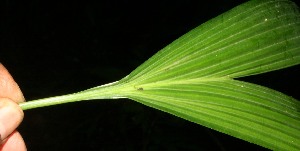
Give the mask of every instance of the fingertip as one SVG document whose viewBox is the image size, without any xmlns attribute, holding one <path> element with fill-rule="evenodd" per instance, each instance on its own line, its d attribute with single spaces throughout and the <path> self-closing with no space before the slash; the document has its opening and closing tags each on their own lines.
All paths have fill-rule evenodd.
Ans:
<svg viewBox="0 0 300 151">
<path fill-rule="evenodd" d="M 22 137 L 18 131 L 14 131 L 6 140 L 0 147 L 0 150 L 3 151 L 26 151 L 27 149 L 24 141 Z"/>
<path fill-rule="evenodd" d="M 4 98 L 8 98 L 18 103 L 26 101 L 25 100 L 25 99 L 17 83 L 16 83 L 11 75 L 5 67 L 0 63 L 0 97 Z"/>
<path fill-rule="evenodd" d="M 4 139 L 8 137 L 19 125 L 23 119 L 24 115 L 23 111 L 19 106 L 18 104 L 9 99 L 5 98 L 0 98 L 0 131 L 1 139 Z"/>
</svg>

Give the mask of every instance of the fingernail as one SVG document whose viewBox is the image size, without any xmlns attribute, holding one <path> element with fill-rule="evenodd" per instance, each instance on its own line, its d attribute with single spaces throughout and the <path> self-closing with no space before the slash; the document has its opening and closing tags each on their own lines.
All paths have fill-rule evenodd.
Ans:
<svg viewBox="0 0 300 151">
<path fill-rule="evenodd" d="M 7 137 L 2 139 L 1 134 L 0 135 L 0 147 L 1 149 L 1 145 L 5 143 L 7 139 Z"/>
<path fill-rule="evenodd" d="M 0 145 L 2 145 L 6 140 L 7 139 L 2 139 L 1 133 L 0 135 Z M 0 148 L 1 148 L 1 147 L 0 146 Z"/>
<path fill-rule="evenodd" d="M 0 145 L 1 145 L 6 141 L 2 139 L 1 134 L 0 135 Z"/>
</svg>

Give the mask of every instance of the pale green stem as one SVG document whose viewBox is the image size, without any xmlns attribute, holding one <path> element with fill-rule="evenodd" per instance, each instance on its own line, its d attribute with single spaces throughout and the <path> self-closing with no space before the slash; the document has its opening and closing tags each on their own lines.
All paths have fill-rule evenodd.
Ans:
<svg viewBox="0 0 300 151">
<path fill-rule="evenodd" d="M 124 87 L 124 85 L 118 85 L 117 82 L 113 82 L 115 83 L 112 83 L 89 89 L 76 93 L 59 96 L 46 98 L 20 103 L 19 106 L 24 110 L 48 106 L 60 104 L 72 102 L 85 100 L 100 99 L 108 99 L 125 98 L 121 96 L 118 96 L 120 89 Z"/>
</svg>

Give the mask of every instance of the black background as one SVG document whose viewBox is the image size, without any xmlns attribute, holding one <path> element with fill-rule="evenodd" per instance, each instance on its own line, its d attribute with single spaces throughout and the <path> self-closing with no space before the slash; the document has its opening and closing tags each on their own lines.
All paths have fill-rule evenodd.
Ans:
<svg viewBox="0 0 300 151">
<path fill-rule="evenodd" d="M 75 92 L 99 85 L 118 80 L 125 76 L 163 47 L 190 30 L 210 19 L 240 4 L 245 1 L 227 0 L 194 1 L 190 0 L 132 1 L 125 0 L 113 1 L 102 1 L 92 0 L 68 2 L 64 1 L 46 1 L 32 0 L 26 1 L 6 0 L 1 2 L 0 39 L 0 60 L 9 70 L 21 88 L 27 100 L 30 100 Z M 66 150 L 147 150 L 151 151 L 160 150 L 170 151 L 189 150 L 243 150 L 247 149 L 262 150 L 263 148 L 184 120 L 126 99 L 118 100 L 102 100 L 73 103 L 25 111 L 25 118 L 19 129 L 25 140 L 29 151 Z M 285 93 L 300 100 L 298 80 L 299 75 L 299 66 L 289 68 L 265 74 L 240 79 L 266 86 Z"/>
</svg>

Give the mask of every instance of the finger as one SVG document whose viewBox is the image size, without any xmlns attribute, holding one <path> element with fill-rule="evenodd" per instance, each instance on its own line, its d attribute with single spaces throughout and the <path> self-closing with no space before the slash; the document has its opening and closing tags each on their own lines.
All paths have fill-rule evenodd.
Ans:
<svg viewBox="0 0 300 151">
<path fill-rule="evenodd" d="M 8 137 L 18 126 L 21 122 L 23 118 L 24 114 L 22 110 L 17 103 L 10 100 L 11 99 L 4 98 L 0 98 L 0 134 L 1 138 L 0 141 Z"/>
<path fill-rule="evenodd" d="M 15 131 L 14 131 L 0 147 L 0 150 L 3 151 L 25 151 L 27 150 L 23 139 L 19 132 Z"/>
<path fill-rule="evenodd" d="M 8 98 L 18 103 L 23 102 L 25 101 L 24 97 L 18 85 L 14 80 L 10 74 L 4 66 L 0 63 L 0 98 Z"/>
</svg>

